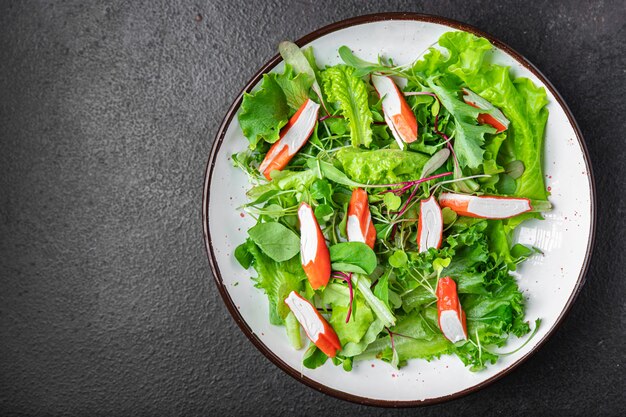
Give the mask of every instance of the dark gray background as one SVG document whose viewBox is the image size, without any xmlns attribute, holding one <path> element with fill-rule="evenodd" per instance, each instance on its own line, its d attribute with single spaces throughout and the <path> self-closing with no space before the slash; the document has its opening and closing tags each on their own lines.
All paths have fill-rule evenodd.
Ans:
<svg viewBox="0 0 626 417">
<path fill-rule="evenodd" d="M 142 2 L 0 2 L 0 413 L 8 415 L 392 415 L 625 415 L 626 290 L 624 245 L 625 183 L 626 6 L 623 1 L 590 2 L 436 1 L 373 2 L 181 1 Z M 547 75 L 569 104 L 583 131 L 595 169 L 599 212 L 596 249 L 587 282 L 567 321 L 542 350 L 509 376 L 480 392 L 450 403 L 417 410 L 390 411 L 359 406 L 325 396 L 293 380 L 265 359 L 235 326 L 219 296 L 209 270 L 201 232 L 201 193 L 205 165 L 214 135 L 227 108 L 252 74 L 273 55 L 280 39 L 295 39 L 334 21 L 376 11 L 410 11 L 437 14 L 470 23 L 498 37 L 526 56 Z"/>
</svg>

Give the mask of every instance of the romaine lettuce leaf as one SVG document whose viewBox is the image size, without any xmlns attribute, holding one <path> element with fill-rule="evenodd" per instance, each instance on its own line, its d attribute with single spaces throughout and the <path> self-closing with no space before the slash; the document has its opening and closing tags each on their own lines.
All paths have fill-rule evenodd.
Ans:
<svg viewBox="0 0 626 417">
<path fill-rule="evenodd" d="M 354 68 L 343 65 L 340 65 L 327 68 L 321 74 L 323 85 L 323 90 L 328 99 L 332 103 L 336 103 L 342 114 L 349 123 L 351 142 L 354 147 L 362 146 L 369 147 L 372 140 L 372 131 L 371 127 L 373 119 L 372 113 L 369 107 L 367 86 L 363 80 L 354 75 Z"/>
</svg>

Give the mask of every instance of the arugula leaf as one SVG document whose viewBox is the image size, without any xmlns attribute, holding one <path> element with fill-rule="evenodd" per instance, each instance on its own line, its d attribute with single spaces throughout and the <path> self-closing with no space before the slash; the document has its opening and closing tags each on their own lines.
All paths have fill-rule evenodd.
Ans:
<svg viewBox="0 0 626 417">
<path fill-rule="evenodd" d="M 244 93 L 240 112 L 238 116 L 239 123 L 242 129 L 243 133 L 250 142 L 250 149 L 255 149 L 260 139 L 270 143 L 276 142 L 279 138 L 280 129 L 287 124 L 289 115 L 289 107 L 284 93 L 277 81 L 277 74 L 271 73 L 269 74 L 264 74 L 260 89 L 252 94 Z"/>
<path fill-rule="evenodd" d="M 354 75 L 358 77 L 362 77 L 376 71 L 385 70 L 389 68 L 382 66 L 379 64 L 366 61 L 354 55 L 350 48 L 344 45 L 339 48 L 338 51 L 339 55 L 344 62 L 355 69 Z"/>
<path fill-rule="evenodd" d="M 366 83 L 358 77 L 354 75 L 354 68 L 347 66 L 343 66 L 339 65 L 328 68 L 321 73 L 323 90 L 330 102 L 337 103 L 342 114 L 349 123 L 351 142 L 354 147 L 362 146 L 369 147 L 372 140 L 372 133 L 371 126 L 373 118 L 368 102 L 368 93 Z"/>
<path fill-rule="evenodd" d="M 292 258 L 300 251 L 300 238 L 292 231 L 281 223 L 274 222 L 258 223 L 247 231 L 249 236 L 260 249 L 273 260 L 277 262 L 282 262 Z"/>
<path fill-rule="evenodd" d="M 476 119 L 480 113 L 480 110 L 465 103 L 458 98 L 456 92 L 436 84 L 434 79 L 431 78 L 427 81 L 429 86 L 439 98 L 442 104 L 450 114 L 454 117 L 455 125 L 454 147 L 455 153 L 461 166 L 467 166 L 471 168 L 478 168 L 483 162 L 483 153 L 484 135 L 487 133 L 496 133 L 495 129 L 488 125 L 477 125 Z"/>
<path fill-rule="evenodd" d="M 377 264 L 377 259 L 373 250 L 367 244 L 360 242 L 342 242 L 329 247 L 329 251 L 333 270 L 347 272 L 355 272 L 369 275 L 373 272 Z"/>
</svg>

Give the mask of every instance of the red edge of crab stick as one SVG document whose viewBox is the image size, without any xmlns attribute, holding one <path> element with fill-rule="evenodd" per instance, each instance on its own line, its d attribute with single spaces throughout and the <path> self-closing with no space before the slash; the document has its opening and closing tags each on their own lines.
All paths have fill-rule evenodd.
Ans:
<svg viewBox="0 0 626 417">
<path fill-rule="evenodd" d="M 378 94 L 383 100 L 382 104 L 385 120 L 391 130 L 394 137 L 402 149 L 403 143 L 411 143 L 418 139 L 418 127 L 416 117 L 400 91 L 392 79 L 388 76 L 372 75 L 372 82 Z"/>
<path fill-rule="evenodd" d="M 455 281 L 448 277 L 440 278 L 437 287 L 437 299 L 438 319 L 440 328 L 445 337 L 453 343 L 467 339 L 467 335 L 466 318 L 465 313 L 462 309 L 458 295 Z"/>
<path fill-rule="evenodd" d="M 439 197 L 439 205 L 442 207 L 447 207 L 451 209 L 462 216 L 491 219 L 503 219 L 508 218 L 531 211 L 532 207 L 529 199 L 525 198 L 517 198 L 497 196 L 475 196 L 462 194 L 448 193 L 441 193 Z"/>
<path fill-rule="evenodd" d="M 490 125 L 496 129 L 498 134 L 504 131 L 509 127 L 509 121 L 503 113 L 488 101 L 467 88 L 462 88 L 464 102 L 479 109 L 492 111 L 490 113 L 481 113 L 477 118 L 478 122 L 482 124 L 486 124 Z"/>
<path fill-rule="evenodd" d="M 348 210 L 347 229 L 347 234 L 349 242 L 363 242 L 373 249 L 376 237 L 376 231 L 371 216 L 368 201 L 367 192 L 360 188 L 357 188 L 353 190 Z"/>
<path fill-rule="evenodd" d="M 267 180 L 271 180 L 270 173 L 274 170 L 281 170 L 285 168 L 289 162 L 308 140 L 314 128 L 317 121 L 320 105 L 309 99 L 307 99 L 289 121 L 281 130 L 279 140 L 271 146 L 258 170 L 265 176 Z"/>
<path fill-rule="evenodd" d="M 313 211 L 309 205 L 303 202 L 298 209 L 298 217 L 300 222 L 301 240 L 301 263 L 309 281 L 313 289 L 317 289 L 327 284 L 330 278 L 331 272 L 331 266 L 329 252 L 326 242 Z"/>
<path fill-rule="evenodd" d="M 433 196 L 420 202 L 420 210 L 418 222 L 418 228 L 417 241 L 419 252 L 424 252 L 431 248 L 440 248 L 442 240 L 443 228 L 443 221 L 441 209 Z"/>
<path fill-rule="evenodd" d="M 338 336 L 331 326 L 310 302 L 301 296 L 297 292 L 293 291 L 285 298 L 285 302 L 293 313 L 297 320 L 302 326 L 308 338 L 323 352 L 331 358 L 336 356 L 337 351 L 341 349 L 341 345 Z"/>
</svg>

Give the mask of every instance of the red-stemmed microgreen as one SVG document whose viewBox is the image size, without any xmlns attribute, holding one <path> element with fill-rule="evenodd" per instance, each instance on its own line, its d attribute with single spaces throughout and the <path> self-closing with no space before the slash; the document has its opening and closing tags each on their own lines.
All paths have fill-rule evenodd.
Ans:
<svg viewBox="0 0 626 417">
<path fill-rule="evenodd" d="M 320 122 L 324 121 L 328 119 L 342 119 L 345 117 L 341 115 L 336 115 L 326 114 L 328 115 L 323 116 L 318 119 L 318 122 Z"/>
<path fill-rule="evenodd" d="M 354 295 L 352 283 L 352 273 L 346 273 L 339 271 L 333 271 L 332 277 L 346 282 L 348 286 L 349 294 L 349 305 L 347 314 L 345 322 L 348 323 L 350 319 L 352 311 L 352 307 Z"/>
<path fill-rule="evenodd" d="M 420 184 L 432 180 L 448 176 L 454 174 L 451 172 L 444 173 L 438 174 L 416 180 L 397 183 L 395 184 L 387 184 L 388 187 L 400 187 L 398 188 L 389 190 L 381 191 L 380 194 L 382 194 L 390 192 L 398 196 L 401 195 L 407 191 L 412 188 L 411 193 L 400 210 L 396 212 L 390 213 L 396 215 L 401 216 L 408 210 L 409 206 L 416 194 Z"/>
</svg>

